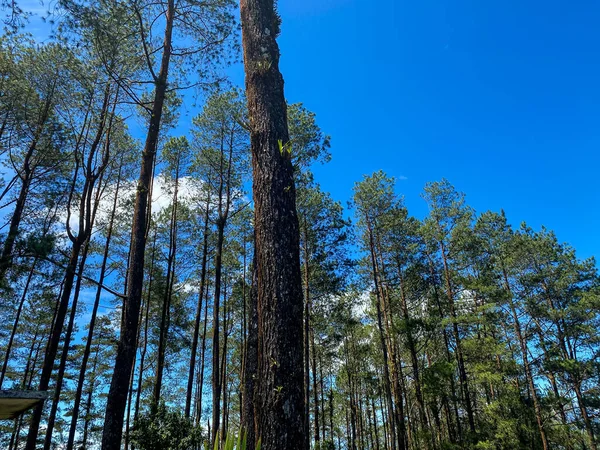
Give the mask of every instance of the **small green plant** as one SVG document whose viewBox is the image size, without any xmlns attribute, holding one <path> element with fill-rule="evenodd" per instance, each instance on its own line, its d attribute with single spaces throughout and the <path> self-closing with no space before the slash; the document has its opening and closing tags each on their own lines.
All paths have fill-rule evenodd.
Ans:
<svg viewBox="0 0 600 450">
<path fill-rule="evenodd" d="M 247 433 L 242 430 L 237 435 L 237 439 L 235 433 L 228 432 L 226 437 L 224 443 L 222 447 L 220 446 L 221 442 L 217 439 L 214 444 L 213 450 L 247 450 Z M 261 440 L 259 439 L 256 445 L 255 450 L 261 450 Z M 209 450 L 209 443 L 205 443 L 204 446 L 205 450 Z"/>
<path fill-rule="evenodd" d="M 292 141 L 288 141 L 285 145 L 282 140 L 278 140 L 279 151 L 280 151 L 281 156 L 288 155 L 286 156 L 291 156 L 292 150 Z"/>
</svg>

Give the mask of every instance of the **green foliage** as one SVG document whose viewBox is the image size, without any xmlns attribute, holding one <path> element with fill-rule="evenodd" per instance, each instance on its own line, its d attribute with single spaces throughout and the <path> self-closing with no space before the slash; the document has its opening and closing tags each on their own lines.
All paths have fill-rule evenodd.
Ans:
<svg viewBox="0 0 600 450">
<path fill-rule="evenodd" d="M 201 444 L 203 440 L 203 436 L 201 428 L 194 425 L 192 421 L 184 417 L 182 413 L 177 410 L 167 407 L 164 402 L 160 402 L 156 411 L 147 413 L 140 416 L 134 425 L 131 437 L 135 446 L 141 450 L 190 450 L 198 448 Z"/>
</svg>

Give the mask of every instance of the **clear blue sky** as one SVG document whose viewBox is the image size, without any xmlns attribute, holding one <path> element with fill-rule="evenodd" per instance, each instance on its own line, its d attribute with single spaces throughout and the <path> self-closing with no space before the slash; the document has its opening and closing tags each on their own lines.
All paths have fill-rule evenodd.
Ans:
<svg viewBox="0 0 600 450">
<path fill-rule="evenodd" d="M 425 183 L 445 177 L 466 194 L 468 202 L 479 212 L 504 208 L 512 224 L 526 221 L 536 229 L 543 224 L 556 232 L 559 239 L 571 243 L 582 257 L 600 256 L 600 188 L 597 180 L 600 165 L 600 2 L 571 0 L 558 1 L 424 0 L 279 0 L 279 8 L 283 21 L 280 43 L 282 54 L 281 68 L 286 82 L 286 95 L 291 102 L 301 101 L 316 114 L 322 129 L 332 136 L 332 163 L 316 170 L 318 181 L 339 200 L 349 200 L 353 184 L 365 174 L 382 168 L 390 175 L 408 178 L 398 183 L 411 213 L 422 218 L 427 209 L 419 195 Z"/>
<path fill-rule="evenodd" d="M 353 184 L 365 174 L 381 169 L 399 178 L 398 188 L 412 214 L 422 218 L 427 208 L 419 196 L 425 183 L 445 177 L 467 195 L 467 201 L 479 212 L 504 208 L 510 221 L 517 226 L 522 220 L 537 229 L 543 224 L 556 232 L 559 239 L 573 245 L 582 257 L 600 256 L 600 187 L 597 181 L 600 164 L 600 2 L 595 0 L 411 0 L 278 0 L 283 23 L 279 41 L 282 53 L 281 67 L 286 83 L 286 96 L 290 102 L 302 102 L 315 113 L 323 130 L 332 136 L 332 163 L 314 170 L 321 185 L 344 203 L 350 198 Z M 243 69 L 240 65 L 232 70 L 234 82 L 243 86 Z M 178 131 L 186 129 L 192 116 L 183 114 Z M 29 9 L 45 9 L 34 0 L 23 0 Z M 45 26 L 36 21 L 30 30 L 38 34 Z"/>
</svg>

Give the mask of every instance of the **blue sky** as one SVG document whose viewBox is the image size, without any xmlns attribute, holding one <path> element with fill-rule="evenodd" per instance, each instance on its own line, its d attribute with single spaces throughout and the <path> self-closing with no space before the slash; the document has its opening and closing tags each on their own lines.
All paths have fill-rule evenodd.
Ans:
<svg viewBox="0 0 600 450">
<path fill-rule="evenodd" d="M 407 177 L 397 184 L 411 213 L 422 218 L 427 209 L 419 195 L 425 183 L 445 177 L 466 194 L 468 202 L 479 212 L 504 208 L 512 224 L 524 221 L 537 229 L 542 224 L 555 231 L 559 239 L 571 243 L 582 257 L 600 256 L 600 188 L 597 181 L 600 159 L 600 1 L 531 1 L 431 0 L 407 1 L 377 0 L 279 0 L 279 8 L 283 21 L 280 43 L 282 54 L 281 67 L 286 83 L 286 95 L 291 102 L 301 101 L 316 114 L 322 129 L 332 136 L 332 163 L 315 170 L 319 183 L 341 201 L 349 199 L 353 184 L 365 174 L 380 169 L 397 177 Z"/>
<path fill-rule="evenodd" d="M 425 183 L 445 177 L 467 195 L 468 203 L 479 212 L 504 209 L 515 226 L 524 220 L 536 229 L 543 225 L 555 231 L 559 239 L 573 244 L 581 257 L 600 256 L 600 187 L 596 180 L 600 162 L 600 2 L 592 0 L 501 1 L 485 0 L 278 0 L 283 23 L 280 44 L 282 54 L 281 67 L 286 83 L 286 96 L 290 102 L 303 102 L 316 116 L 324 132 L 332 136 L 332 163 L 314 169 L 320 185 L 343 203 L 350 199 L 353 184 L 367 174 L 380 169 L 399 178 L 398 189 L 412 214 L 422 218 L 428 210 L 419 196 Z M 177 132 L 185 132 L 195 111 L 182 115 Z M 232 68 L 233 82 L 243 86 L 243 66 Z M 45 9 L 35 0 L 23 0 L 30 9 Z M 37 34 L 47 27 L 34 21 L 30 30 Z"/>
</svg>

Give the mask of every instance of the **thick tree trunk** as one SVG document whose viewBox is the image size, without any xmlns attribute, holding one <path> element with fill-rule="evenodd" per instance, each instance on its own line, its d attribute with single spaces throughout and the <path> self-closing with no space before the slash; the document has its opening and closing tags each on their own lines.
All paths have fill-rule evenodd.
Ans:
<svg viewBox="0 0 600 450">
<path fill-rule="evenodd" d="M 169 0 L 165 18 L 165 32 L 161 65 L 155 84 L 155 94 L 137 187 L 133 218 L 131 255 L 128 277 L 128 292 L 123 306 L 124 316 L 112 380 L 108 395 L 102 441 L 102 450 L 114 450 L 120 448 L 124 416 L 127 400 L 127 392 L 136 350 L 139 315 L 143 286 L 145 252 L 148 220 L 147 213 L 149 202 L 150 187 L 157 149 L 160 126 L 166 92 L 171 50 L 172 35 L 175 10 L 174 0 Z"/>
<path fill-rule="evenodd" d="M 294 178 L 287 122 L 287 109 L 283 89 L 283 79 L 279 71 L 279 49 L 276 41 L 280 23 L 273 0 L 240 0 L 246 81 L 246 92 L 250 125 L 253 172 L 253 194 L 255 209 L 255 234 L 258 301 L 258 380 L 255 412 L 256 434 L 265 450 L 285 449 L 290 450 L 302 450 L 306 449 L 304 392 L 303 337 L 303 302 L 299 250 L 299 229 L 296 211 Z"/>
</svg>

